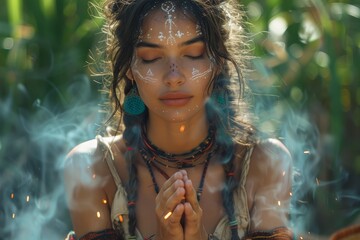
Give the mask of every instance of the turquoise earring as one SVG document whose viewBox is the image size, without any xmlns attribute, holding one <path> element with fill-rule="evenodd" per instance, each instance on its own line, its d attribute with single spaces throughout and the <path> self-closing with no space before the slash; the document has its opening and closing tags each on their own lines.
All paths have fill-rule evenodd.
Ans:
<svg viewBox="0 0 360 240">
<path fill-rule="evenodd" d="M 137 91 L 137 88 L 134 86 L 126 96 L 124 100 L 123 107 L 124 110 L 126 114 L 133 115 L 138 115 L 142 114 L 145 110 L 145 105 L 141 98 L 140 97 Z"/>
<path fill-rule="evenodd" d="M 223 107 L 225 107 L 227 103 L 226 95 L 225 91 L 217 90 L 213 90 L 212 94 L 211 95 L 211 99 L 220 106 Z"/>
</svg>

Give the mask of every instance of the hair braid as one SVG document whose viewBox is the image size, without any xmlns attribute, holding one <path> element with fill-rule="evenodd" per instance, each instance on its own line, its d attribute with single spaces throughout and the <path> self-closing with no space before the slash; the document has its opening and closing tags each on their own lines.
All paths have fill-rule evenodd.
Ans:
<svg viewBox="0 0 360 240">
<path fill-rule="evenodd" d="M 225 185 L 222 192 L 223 206 L 227 214 L 231 231 L 231 240 L 239 240 L 238 233 L 238 225 L 237 221 L 235 217 L 234 204 L 234 199 L 233 197 L 234 191 L 238 185 L 238 182 L 232 173 L 233 169 L 233 163 L 231 160 L 228 164 L 224 165 L 224 167 L 226 175 Z"/>
<path fill-rule="evenodd" d="M 144 117 L 135 116 L 124 114 L 123 118 L 125 129 L 123 133 L 123 137 L 127 145 L 128 149 L 125 154 L 125 158 L 128 169 L 129 174 L 129 178 L 125 188 L 127 193 L 128 202 L 129 220 L 129 224 L 128 228 L 130 236 L 135 236 L 136 232 L 137 219 L 136 218 L 136 203 L 138 195 L 137 193 L 138 187 L 138 182 L 136 162 L 136 151 L 134 151 L 138 148 L 141 138 L 141 124 L 144 118 Z"/>
<path fill-rule="evenodd" d="M 135 158 L 133 153 L 132 152 L 134 151 L 128 151 L 130 154 L 127 155 L 132 155 L 134 156 L 129 156 L 129 158 L 125 155 L 126 159 L 129 159 L 128 163 L 129 179 L 127 185 L 126 183 L 126 188 L 128 200 L 129 224 L 129 233 L 131 236 L 135 236 L 135 231 L 137 223 L 136 214 L 137 189 L 138 182 L 137 175 L 137 170 L 136 166 L 134 162 Z"/>
<path fill-rule="evenodd" d="M 219 148 L 218 156 L 222 165 L 223 165 L 226 176 L 224 189 L 222 191 L 222 196 L 223 206 L 228 217 L 231 231 L 231 240 L 239 240 L 234 208 L 234 204 L 233 193 L 238 184 L 232 173 L 233 171 L 233 158 L 235 154 L 235 143 L 233 135 L 237 133 L 231 130 L 235 128 L 234 127 L 233 119 L 234 121 L 236 114 L 232 105 L 231 104 L 234 98 L 232 91 L 229 88 L 229 79 L 222 73 L 214 82 L 214 91 L 219 90 L 223 92 L 226 103 L 222 105 L 210 98 L 206 105 L 208 119 L 211 119 L 216 129 L 216 141 Z"/>
</svg>

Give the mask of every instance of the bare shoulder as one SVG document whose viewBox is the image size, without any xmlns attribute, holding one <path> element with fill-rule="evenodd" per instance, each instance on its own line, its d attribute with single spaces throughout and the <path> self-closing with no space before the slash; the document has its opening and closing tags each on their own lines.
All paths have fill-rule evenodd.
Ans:
<svg viewBox="0 0 360 240">
<path fill-rule="evenodd" d="M 77 172 L 80 173 L 92 169 L 100 163 L 103 157 L 101 152 L 99 149 L 97 139 L 93 139 L 88 141 L 81 143 L 73 148 L 67 155 L 64 164 L 65 175 L 67 173 Z"/>
<path fill-rule="evenodd" d="M 287 226 L 287 216 L 290 200 L 292 173 L 292 160 L 289 152 L 285 145 L 276 139 L 265 139 L 255 145 L 250 161 L 248 176 L 246 184 L 246 188 L 248 195 L 249 210 L 251 215 L 251 229 L 254 231 L 272 229 L 279 226 Z"/>
<path fill-rule="evenodd" d="M 292 165 L 291 155 L 289 151 L 283 143 L 277 139 L 273 138 L 269 138 L 261 141 L 255 145 L 253 153 L 251 160 L 251 165 L 258 170 L 263 173 L 269 172 L 269 169 L 273 171 L 285 167 L 287 168 Z"/>
<path fill-rule="evenodd" d="M 122 153 L 123 145 L 121 137 L 110 137 L 108 138 L 94 139 L 80 144 L 71 150 L 65 159 L 64 168 L 64 175 L 66 194 L 74 230 L 79 237 L 89 232 L 94 232 L 111 228 L 111 218 L 109 209 L 111 209 L 113 197 L 116 191 L 116 186 L 108 166 L 105 159 L 106 154 L 111 154 L 118 161 L 122 161 L 119 157 Z"/>
<path fill-rule="evenodd" d="M 292 160 L 291 155 L 289 151 L 283 143 L 277 139 L 273 138 L 269 138 L 261 141 L 255 145 L 252 156 L 251 157 L 248 176 L 248 183 L 252 185 L 255 194 L 257 189 L 279 183 L 280 182 L 290 182 L 292 165 Z"/>
<path fill-rule="evenodd" d="M 104 168 L 101 160 L 103 157 L 101 153 L 98 148 L 98 144 L 95 138 L 88 141 L 81 143 L 73 148 L 67 155 L 64 162 L 64 179 L 66 188 L 70 196 L 77 190 L 85 186 L 94 189 L 98 186 L 100 186 L 103 178 L 99 177 L 104 174 L 98 174 L 105 171 L 99 171 Z M 75 196 L 71 200 L 76 199 Z"/>
<path fill-rule="evenodd" d="M 123 155 L 122 154 L 124 151 L 125 146 L 121 137 L 122 136 L 110 137 L 100 137 L 81 143 L 73 148 L 67 155 L 64 164 L 65 171 L 68 170 L 75 169 L 79 170 L 84 169 L 94 168 L 100 170 L 106 153 L 115 156 Z M 112 151 L 106 151 L 110 149 Z"/>
<path fill-rule="evenodd" d="M 90 164 L 94 163 L 96 159 L 96 155 L 100 155 L 99 154 L 97 150 L 98 148 L 98 144 L 96 140 L 97 139 L 93 139 L 88 141 L 81 143 L 73 148 L 67 155 L 65 161 L 65 167 L 67 167 L 69 163 L 70 164 L 75 164 L 79 162 L 79 161 L 86 162 Z"/>
<path fill-rule="evenodd" d="M 94 139 L 81 143 L 73 148 L 67 155 L 64 164 L 64 168 L 65 178 L 75 179 L 80 180 L 74 182 L 80 183 L 87 180 L 105 177 L 109 175 L 109 171 L 107 166 L 104 160 L 105 154 L 110 154 L 107 148 L 111 149 L 111 154 L 117 156 L 122 155 L 123 150 L 124 146 L 121 136 L 115 137 L 99 137 L 102 139 Z M 101 145 L 100 140 L 102 143 Z"/>
</svg>

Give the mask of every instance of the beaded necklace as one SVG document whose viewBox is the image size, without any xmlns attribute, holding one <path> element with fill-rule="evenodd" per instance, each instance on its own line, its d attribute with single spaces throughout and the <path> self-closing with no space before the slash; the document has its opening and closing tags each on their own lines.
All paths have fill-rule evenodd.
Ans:
<svg viewBox="0 0 360 240">
<path fill-rule="evenodd" d="M 159 187 L 156 180 L 153 169 L 154 167 L 165 179 L 169 179 L 170 177 L 166 172 L 161 169 L 158 165 L 162 165 L 162 166 L 180 169 L 193 167 L 201 164 L 205 164 L 204 165 L 200 181 L 199 186 L 196 192 L 197 196 L 197 200 L 199 201 L 203 190 L 204 181 L 211 158 L 216 151 L 217 148 L 214 139 L 215 132 L 213 128 L 209 128 L 209 133 L 205 140 L 199 144 L 196 148 L 186 153 L 179 154 L 175 154 L 167 153 L 161 150 L 150 142 L 146 136 L 144 129 L 143 128 L 142 135 L 143 146 L 139 150 L 140 153 L 146 165 L 151 177 L 154 187 L 155 192 L 158 194 L 159 192 Z M 206 158 L 202 157 L 206 152 L 207 154 Z"/>
<path fill-rule="evenodd" d="M 139 150 L 150 174 L 154 187 L 154 189 L 157 195 L 159 192 L 159 187 L 156 180 L 153 169 L 153 167 L 161 173 L 165 178 L 165 179 L 169 179 L 171 177 L 159 167 L 152 161 L 152 158 L 148 156 L 144 149 L 143 148 Z M 203 189 L 204 182 L 210 160 L 212 156 L 212 154 L 216 151 L 210 151 L 207 155 L 201 177 L 198 189 L 196 191 L 197 196 L 197 200 L 200 201 L 200 199 Z"/>
<path fill-rule="evenodd" d="M 202 158 L 203 155 L 210 150 L 211 150 L 214 144 L 214 139 L 215 131 L 211 126 L 209 129 L 208 136 L 196 147 L 188 152 L 183 153 L 179 154 L 167 153 L 160 149 L 152 143 L 147 137 L 145 128 L 143 126 L 142 134 L 142 138 L 143 148 L 147 155 L 152 156 L 151 161 L 163 166 L 167 167 L 180 169 L 193 167 L 197 165 L 204 164 L 207 160 L 207 158 Z"/>
</svg>

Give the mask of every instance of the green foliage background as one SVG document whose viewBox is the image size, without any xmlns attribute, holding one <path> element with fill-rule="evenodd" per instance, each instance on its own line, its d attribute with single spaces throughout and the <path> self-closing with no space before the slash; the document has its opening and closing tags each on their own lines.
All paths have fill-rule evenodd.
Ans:
<svg viewBox="0 0 360 240">
<path fill-rule="evenodd" d="M 357 183 L 360 182 L 360 37 L 360 5 L 357 0 L 297 0 L 293 1 L 281 0 L 254 1 L 242 0 L 241 3 L 248 13 L 248 30 L 251 37 L 254 55 L 258 57 L 253 62 L 254 72 L 249 75 L 250 85 L 258 96 L 274 96 L 268 102 L 276 107 L 269 108 L 266 104 L 256 110 L 265 121 L 259 123 L 260 128 L 274 133 L 281 128 L 282 122 L 291 109 L 305 113 L 318 132 L 318 160 L 312 181 L 317 187 L 300 199 L 312 213 L 305 225 L 306 230 L 319 235 L 328 235 L 338 229 L 351 224 L 358 219 L 360 208 L 360 191 Z M 90 1 L 54 0 L 1 0 L 0 17 L 0 203 L 0 221 L 8 225 L 20 218 L 23 209 L 48 209 L 43 202 L 34 201 L 50 195 L 54 185 L 51 181 L 61 178 L 58 166 L 61 158 L 75 143 L 86 139 L 95 132 L 97 117 L 90 106 L 98 104 L 100 85 L 89 79 L 90 73 L 87 63 L 92 61 L 89 53 L 102 43 L 101 27 L 102 21 L 97 15 L 95 7 L 89 7 Z M 62 211 L 55 220 L 47 221 L 39 220 L 39 227 L 46 226 L 61 235 L 69 230 L 68 216 Z M 66 130 L 78 134 L 69 137 Z M 72 124 L 66 125 L 66 118 L 71 119 Z M 14 229 L 10 227 L 4 234 L 9 234 Z M 25 201 L 26 196 L 31 196 L 31 201 Z M 50 133 L 37 136 L 37 132 Z M 73 130 L 78 127 L 83 130 L 77 132 Z M 86 111 L 79 114 L 79 108 Z M 269 114 L 276 117 L 266 118 Z"/>
<path fill-rule="evenodd" d="M 268 0 L 270 1 L 240 1 L 245 5 L 248 12 L 250 27 L 250 31 L 253 35 L 256 56 L 261 58 L 254 63 L 257 70 L 257 86 L 270 88 L 270 94 L 275 93 L 281 98 L 281 112 L 275 107 L 272 113 L 278 116 L 272 128 L 277 129 L 290 107 L 299 111 L 308 113 L 309 121 L 316 126 L 319 134 L 317 148 L 319 157 L 312 181 L 316 182 L 316 188 L 302 200 L 312 209 L 312 216 L 305 224 L 309 231 L 323 235 L 330 234 L 340 228 L 359 220 L 359 190 L 358 186 L 360 171 L 360 90 L 359 67 L 358 62 L 360 58 L 360 5 L 358 1 L 323 1 L 319 0 L 295 1 Z M 265 115 L 269 113 L 266 109 L 262 109 Z"/>
</svg>

